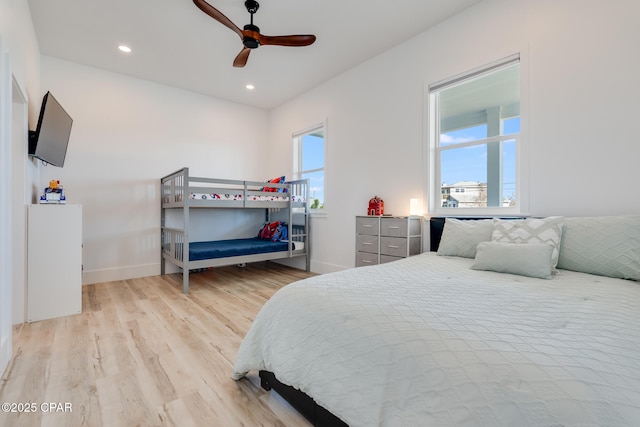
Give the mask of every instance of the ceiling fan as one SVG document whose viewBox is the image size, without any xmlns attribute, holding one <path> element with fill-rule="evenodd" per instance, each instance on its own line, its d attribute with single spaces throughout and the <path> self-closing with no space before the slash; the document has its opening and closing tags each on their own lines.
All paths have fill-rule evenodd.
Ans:
<svg viewBox="0 0 640 427">
<path fill-rule="evenodd" d="M 296 35 L 274 36 L 267 36 L 260 33 L 260 29 L 253 24 L 253 16 L 257 11 L 259 7 L 259 3 L 254 0 L 246 0 L 244 4 L 251 17 L 251 23 L 244 26 L 242 30 L 238 27 L 228 18 L 219 11 L 204 0 L 193 0 L 196 6 L 208 15 L 232 30 L 239 35 L 242 40 L 244 47 L 236 57 L 233 63 L 233 67 L 245 67 L 251 50 L 257 48 L 262 45 L 297 46 L 308 46 L 315 42 L 316 38 L 315 35 Z"/>
</svg>

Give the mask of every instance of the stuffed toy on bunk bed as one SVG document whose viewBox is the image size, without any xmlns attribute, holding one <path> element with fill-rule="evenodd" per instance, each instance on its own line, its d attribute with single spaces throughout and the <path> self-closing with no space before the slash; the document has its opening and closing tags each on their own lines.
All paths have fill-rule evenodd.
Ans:
<svg viewBox="0 0 640 427">
<path fill-rule="evenodd" d="M 276 221 L 274 222 L 269 222 L 264 224 L 260 230 L 257 237 L 262 240 L 278 241 L 287 240 L 288 238 L 288 228 L 285 222 Z"/>
</svg>

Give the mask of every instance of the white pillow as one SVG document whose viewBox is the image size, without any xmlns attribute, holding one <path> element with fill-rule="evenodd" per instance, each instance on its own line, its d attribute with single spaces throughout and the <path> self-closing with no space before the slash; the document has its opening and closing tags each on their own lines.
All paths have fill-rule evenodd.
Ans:
<svg viewBox="0 0 640 427">
<path fill-rule="evenodd" d="M 540 243 L 519 244 L 513 243 L 483 242 L 477 245 L 477 254 L 471 268 L 475 270 L 486 270 L 520 275 L 537 278 L 550 279 L 552 276 L 552 256 L 553 248 L 550 244 Z"/>
<path fill-rule="evenodd" d="M 640 280 L 640 215 L 629 215 L 627 216 L 576 217 L 569 217 L 565 219 L 558 263 L 558 268 L 617 278 Z"/>
<path fill-rule="evenodd" d="M 552 258 L 552 268 L 554 272 L 558 262 L 560 243 L 561 245 L 562 229 L 564 221 L 564 217 L 555 216 L 544 218 L 534 218 L 519 220 L 506 220 L 494 219 L 493 228 L 492 241 L 506 243 L 545 243 L 553 247 Z"/>
<path fill-rule="evenodd" d="M 472 258 L 476 257 L 476 248 L 479 242 L 487 242 L 491 240 L 493 229 L 493 223 L 492 219 L 476 220 L 462 220 L 451 218 L 446 218 L 440 243 L 437 251 L 437 255 L 448 256 L 454 256 Z"/>
</svg>

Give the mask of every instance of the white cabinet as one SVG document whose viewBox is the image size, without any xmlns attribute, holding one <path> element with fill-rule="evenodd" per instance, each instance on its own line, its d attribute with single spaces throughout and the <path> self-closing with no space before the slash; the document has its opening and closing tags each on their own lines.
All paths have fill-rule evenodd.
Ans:
<svg viewBox="0 0 640 427">
<path fill-rule="evenodd" d="M 28 228 L 27 249 L 28 275 L 27 304 L 28 322 L 81 313 L 82 307 L 82 205 L 28 205 Z"/>
<path fill-rule="evenodd" d="M 422 244 L 421 239 L 422 232 L 421 227 L 422 218 L 418 216 L 401 217 L 371 216 L 356 216 L 356 267 L 385 263 L 421 253 Z"/>
</svg>

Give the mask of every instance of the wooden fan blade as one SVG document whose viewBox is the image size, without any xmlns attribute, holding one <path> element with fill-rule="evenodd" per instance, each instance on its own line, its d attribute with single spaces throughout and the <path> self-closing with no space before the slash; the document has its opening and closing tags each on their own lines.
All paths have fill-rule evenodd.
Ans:
<svg viewBox="0 0 640 427">
<path fill-rule="evenodd" d="M 294 47 L 299 46 L 306 46 L 310 45 L 314 43 L 316 39 L 316 35 L 297 35 L 275 36 L 267 36 L 259 34 L 257 38 L 261 45 L 269 45 L 292 46 Z"/>
<path fill-rule="evenodd" d="M 247 62 L 251 49 L 244 47 L 236 57 L 233 62 L 233 66 L 237 68 L 241 68 L 245 66 Z"/>
<path fill-rule="evenodd" d="M 232 30 L 236 33 L 242 38 L 243 36 L 242 30 L 236 26 L 233 22 L 218 10 L 203 0 L 193 0 L 194 4 L 205 13 L 216 20 Z"/>
</svg>

